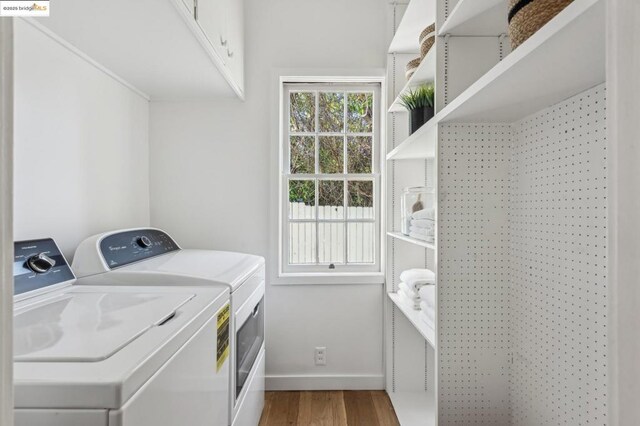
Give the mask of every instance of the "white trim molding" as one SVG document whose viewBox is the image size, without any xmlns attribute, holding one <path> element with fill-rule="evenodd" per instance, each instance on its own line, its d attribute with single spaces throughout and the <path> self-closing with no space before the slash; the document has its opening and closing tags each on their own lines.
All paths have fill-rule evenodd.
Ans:
<svg viewBox="0 0 640 426">
<path fill-rule="evenodd" d="M 380 105 L 386 105 L 386 86 L 385 69 L 374 68 L 370 69 L 340 69 L 274 68 L 271 74 L 270 95 L 273 107 L 270 111 L 271 132 L 270 141 L 270 186 L 271 190 L 270 205 L 270 252 L 275 254 L 269 262 L 268 271 L 271 285 L 330 284 L 379 284 L 382 278 L 368 276 L 361 278 L 342 274 L 320 275 L 313 277 L 308 274 L 288 274 L 280 276 L 281 228 L 281 194 L 280 173 L 282 161 L 282 152 L 280 148 L 282 127 L 280 119 L 283 106 L 283 82 L 315 82 L 319 83 L 340 81 L 347 83 L 381 83 Z M 380 146 L 385 146 L 386 126 L 386 114 L 380 114 Z M 386 238 L 381 238 L 381 258 L 384 259 Z M 382 209 L 380 220 L 382 230 L 385 225 L 384 209 Z M 384 275 L 384 262 L 381 262 L 381 274 Z M 381 166 L 381 173 L 384 174 L 385 161 Z M 380 198 L 384 198 L 384 188 Z"/>
<path fill-rule="evenodd" d="M 384 138 L 386 130 L 385 116 L 381 112 L 382 106 L 386 104 L 386 88 L 383 70 L 366 70 L 360 74 L 335 70 L 312 71 L 304 70 L 276 70 L 273 78 L 279 83 L 275 91 L 278 107 L 273 115 L 278 126 L 274 128 L 272 146 L 277 150 L 272 159 L 272 168 L 275 187 L 272 202 L 272 211 L 279 219 L 272 229 L 272 234 L 277 236 L 273 249 L 277 251 L 278 259 L 272 267 L 273 283 L 287 285 L 326 283 L 330 284 L 341 283 L 378 283 L 385 270 L 381 260 L 385 253 L 385 239 L 382 234 L 384 223 L 384 212 L 379 203 L 384 194 L 381 176 L 384 170 L 384 162 L 379 150 L 374 155 L 374 168 L 376 195 L 376 207 L 377 215 L 374 222 L 379 233 L 376 245 L 375 256 L 378 260 L 373 267 L 357 267 L 343 266 L 331 273 L 324 273 L 324 268 L 315 269 L 307 267 L 283 270 L 283 261 L 281 257 L 283 252 L 283 211 L 282 198 L 283 184 L 281 175 L 283 163 L 286 159 L 282 149 L 283 127 L 282 120 L 284 105 L 283 97 L 285 84 L 325 84 L 338 85 L 343 89 L 355 89 L 355 85 L 365 86 L 371 84 L 379 85 L 374 88 L 378 120 L 374 133 L 377 147 L 385 146 Z"/>
<path fill-rule="evenodd" d="M 269 391 L 296 391 L 329 390 L 385 390 L 384 375 L 280 375 L 266 375 L 266 389 Z"/>
<path fill-rule="evenodd" d="M 638 331 L 640 327 L 640 250 L 640 228 L 637 223 L 640 210 L 640 175 L 637 170 L 640 159 L 640 128 L 637 121 L 640 114 L 640 53 L 637 48 L 640 43 L 640 3 L 636 0 L 607 0 L 607 67 L 608 189 L 608 216 L 609 220 L 608 253 L 609 300 L 608 331 L 609 341 L 608 366 L 609 424 L 613 426 L 637 425 L 640 418 L 640 406 L 637 401 L 640 390 L 640 335 Z"/>
<path fill-rule="evenodd" d="M 0 425 L 13 425 L 13 322 L 13 206 L 12 202 L 13 196 L 13 18 L 1 18 L 0 23 L 0 257 Z"/>
</svg>

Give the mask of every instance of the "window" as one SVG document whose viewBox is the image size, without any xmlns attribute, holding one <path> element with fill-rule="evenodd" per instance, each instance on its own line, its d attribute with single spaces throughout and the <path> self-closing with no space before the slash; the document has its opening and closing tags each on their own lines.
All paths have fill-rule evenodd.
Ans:
<svg viewBox="0 0 640 426">
<path fill-rule="evenodd" d="M 380 189 L 379 150 L 379 109 L 380 83 L 372 83 L 353 85 L 336 83 L 306 84 L 292 84 L 283 85 L 282 113 L 281 210 L 281 267 L 283 273 L 336 272 L 380 272 L 380 214 L 379 197 Z"/>
</svg>

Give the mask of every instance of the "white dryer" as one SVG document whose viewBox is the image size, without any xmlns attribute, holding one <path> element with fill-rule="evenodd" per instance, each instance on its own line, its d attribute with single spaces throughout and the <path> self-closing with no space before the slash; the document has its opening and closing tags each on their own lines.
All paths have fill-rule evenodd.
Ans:
<svg viewBox="0 0 640 426">
<path fill-rule="evenodd" d="M 259 256 L 224 251 L 183 249 L 164 231 L 150 228 L 113 231 L 89 237 L 78 246 L 74 255 L 73 266 L 81 284 L 94 285 L 114 284 L 147 286 L 152 285 L 181 285 L 228 288 L 231 294 L 231 344 L 230 411 L 229 424 L 236 426 L 257 426 L 264 404 L 265 381 L 264 376 L 265 361 L 264 334 L 265 260 Z"/>
<path fill-rule="evenodd" d="M 226 425 L 228 420 L 229 343 L 229 292 L 222 288 L 152 286 L 144 287 L 75 285 L 75 276 L 52 238 L 15 243 L 14 272 L 15 285 L 14 344 L 15 417 L 17 426 L 157 426 L 191 425 L 195 426 Z"/>
</svg>

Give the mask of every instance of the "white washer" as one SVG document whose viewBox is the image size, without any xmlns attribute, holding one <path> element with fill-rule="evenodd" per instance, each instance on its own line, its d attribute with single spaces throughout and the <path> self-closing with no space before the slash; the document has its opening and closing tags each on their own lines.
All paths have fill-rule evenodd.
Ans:
<svg viewBox="0 0 640 426">
<path fill-rule="evenodd" d="M 183 249 L 164 231 L 151 228 L 142 228 L 108 232 L 90 237 L 79 245 L 74 256 L 73 267 L 81 283 L 87 285 L 103 285 L 107 282 L 125 285 L 181 285 L 228 288 L 231 293 L 231 344 L 230 411 L 229 424 L 236 426 L 256 426 L 259 422 L 264 404 L 265 381 L 264 376 L 265 359 L 264 334 L 265 260 L 259 256 L 223 251 Z"/>
<path fill-rule="evenodd" d="M 220 288 L 149 286 L 144 288 L 121 286 L 75 286 L 75 276 L 52 238 L 15 243 L 14 265 L 15 309 L 14 318 L 14 370 L 16 426 L 125 426 L 226 425 L 229 413 L 228 403 L 230 313 L 228 290 Z"/>
</svg>

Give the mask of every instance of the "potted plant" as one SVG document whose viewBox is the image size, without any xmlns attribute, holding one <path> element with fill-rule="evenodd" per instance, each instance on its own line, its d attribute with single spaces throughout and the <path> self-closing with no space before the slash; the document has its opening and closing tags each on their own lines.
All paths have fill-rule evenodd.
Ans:
<svg viewBox="0 0 640 426">
<path fill-rule="evenodd" d="M 414 133 L 419 128 L 430 119 L 434 116 L 434 96 L 435 90 L 433 84 L 424 84 L 414 89 L 411 89 L 400 96 L 400 103 L 409 111 L 410 117 L 410 134 Z"/>
</svg>

